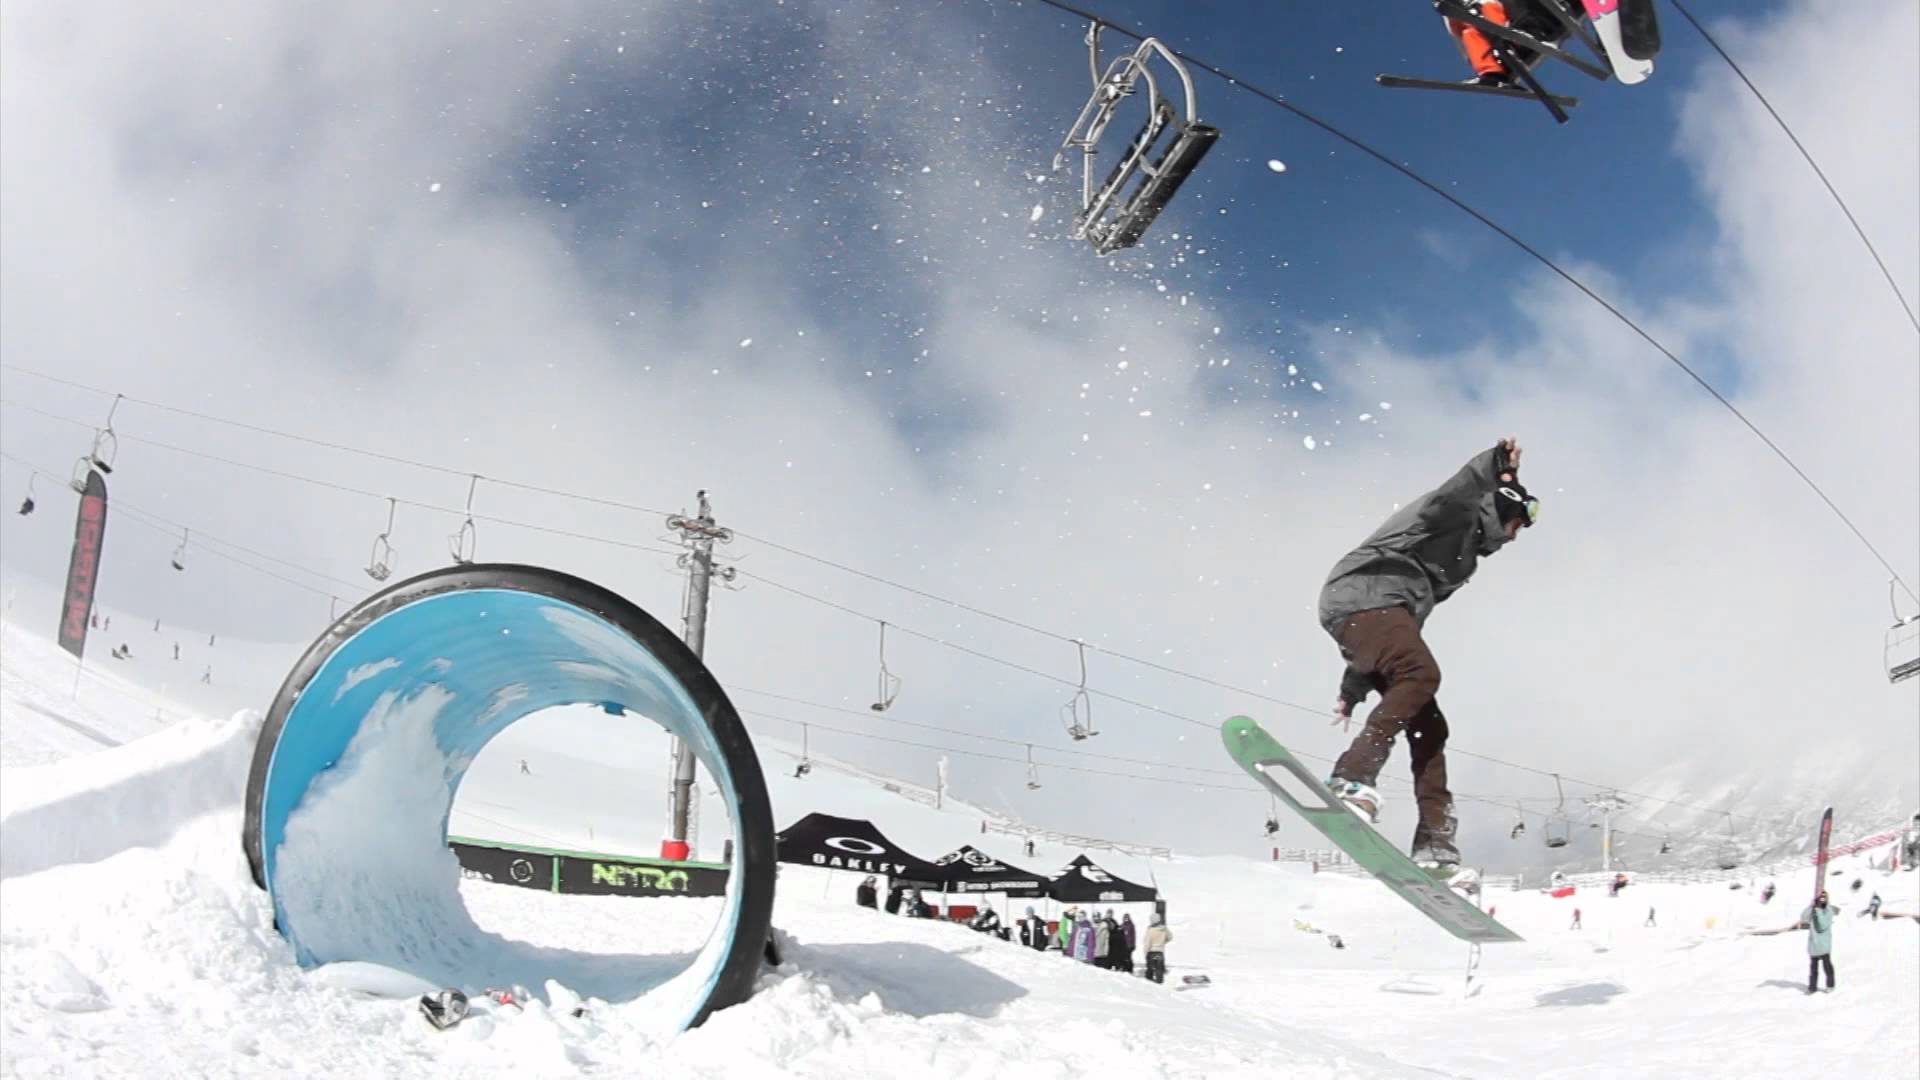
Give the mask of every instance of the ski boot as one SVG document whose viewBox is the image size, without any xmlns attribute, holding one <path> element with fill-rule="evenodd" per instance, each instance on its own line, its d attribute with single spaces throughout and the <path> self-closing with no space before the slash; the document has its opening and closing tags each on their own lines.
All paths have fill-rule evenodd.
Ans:
<svg viewBox="0 0 1920 1080">
<path fill-rule="evenodd" d="M 1383 801 L 1377 789 L 1369 785 L 1336 777 L 1329 777 L 1325 784 L 1346 807 L 1370 825 L 1377 825 L 1379 818 L 1379 812 Z"/>
</svg>

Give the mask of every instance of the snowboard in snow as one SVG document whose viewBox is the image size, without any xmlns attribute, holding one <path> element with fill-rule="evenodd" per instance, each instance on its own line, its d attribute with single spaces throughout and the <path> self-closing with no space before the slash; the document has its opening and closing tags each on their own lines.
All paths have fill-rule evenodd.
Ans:
<svg viewBox="0 0 1920 1080">
<path fill-rule="evenodd" d="M 1224 723 L 1221 733 L 1229 755 L 1243 768 L 1381 882 L 1458 939 L 1476 943 L 1513 942 L 1524 940 L 1419 866 L 1344 805 L 1305 765 L 1252 719 L 1237 715 Z M 1314 803 L 1303 803 L 1275 774 L 1291 774 L 1294 790 L 1304 789 Z"/>
<path fill-rule="evenodd" d="M 1621 0 L 1583 0 L 1584 7 L 1597 36 L 1600 40 L 1616 78 L 1623 84 L 1632 85 L 1643 81 L 1653 70 L 1650 52 L 1643 57 L 1636 55 L 1626 39 L 1626 21 L 1621 10 L 1628 5 Z M 1654 36 L 1654 52 L 1658 49 L 1657 27 Z M 1648 18 L 1652 18 L 1650 0 L 1648 0 Z"/>
</svg>

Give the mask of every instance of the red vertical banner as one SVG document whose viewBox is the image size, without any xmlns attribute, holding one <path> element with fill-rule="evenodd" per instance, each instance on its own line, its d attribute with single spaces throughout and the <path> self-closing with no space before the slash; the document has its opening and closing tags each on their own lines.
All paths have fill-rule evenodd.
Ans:
<svg viewBox="0 0 1920 1080">
<path fill-rule="evenodd" d="M 89 469 L 87 479 L 81 493 L 58 637 L 59 645 L 77 658 L 82 658 L 92 610 L 107 517 L 107 491 L 104 478 L 97 469 Z"/>
<path fill-rule="evenodd" d="M 1823 890 L 1830 856 L 1829 845 L 1833 820 L 1833 810 L 1830 806 L 1824 812 L 1817 834 L 1815 861 L 1816 876 L 1813 897 L 1816 901 L 1818 896 Z"/>
</svg>

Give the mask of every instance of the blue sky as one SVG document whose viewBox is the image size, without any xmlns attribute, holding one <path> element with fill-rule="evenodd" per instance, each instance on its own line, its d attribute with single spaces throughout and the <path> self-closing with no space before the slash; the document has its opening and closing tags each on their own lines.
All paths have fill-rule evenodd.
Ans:
<svg viewBox="0 0 1920 1080">
<path fill-rule="evenodd" d="M 835 70 L 816 58 L 817 17 L 766 9 L 749 21 L 727 4 L 690 5 L 675 22 L 680 46 L 639 69 L 619 61 L 619 30 L 598 24 L 574 34 L 578 60 L 537 107 L 516 165 L 494 179 L 566 207 L 581 254 L 613 279 L 665 284 L 653 269 L 671 252 L 681 282 L 770 229 L 801 240 L 838 268 L 801 281 L 811 300 L 861 324 L 873 340 L 906 349 L 928 299 L 913 278 L 875 271 L 889 237 L 847 227 L 877 183 L 876 162 L 905 167 L 872 132 L 823 120 L 836 93 L 886 93 L 885 75 L 901 63 L 887 39 L 935 7 L 947 14 L 932 44 L 950 60 L 938 89 L 864 106 L 881 123 L 936 116 L 991 117 L 993 155 L 939 162 L 943 168 L 1002 179 L 1041 169 L 1088 88 L 1079 23 L 1044 5 L 965 3 L 896 6 L 896 22 L 867 21 L 860 66 Z M 1720 64 L 1671 12 L 1659 75 L 1632 89 L 1552 71 L 1555 86 L 1586 99 L 1573 124 L 1559 127 L 1532 104 L 1377 89 L 1370 79 L 1381 69 L 1455 79 L 1465 72 L 1454 46 L 1422 5 L 1290 5 L 1283 20 L 1267 4 L 1112 4 L 1103 11 L 1261 84 L 1402 160 L 1554 256 L 1600 265 L 1619 276 L 1618 300 L 1696 293 L 1705 267 L 1695 253 L 1714 229 L 1672 147 L 1676 99 L 1701 63 Z M 1426 191 L 1301 120 L 1200 72 L 1202 114 L 1227 134 L 1140 251 L 1117 261 L 1125 269 L 1169 251 L 1173 232 L 1199 237 L 1217 302 L 1241 315 L 1246 326 L 1352 322 L 1388 329 L 1400 347 L 1439 353 L 1487 337 L 1520 348 L 1503 285 L 1535 268 L 1518 250 Z M 1034 243 L 1025 259 L 1083 259 L 1069 244 Z M 1716 381 L 1737 379 L 1736 369 L 1710 355 L 1695 357 Z M 1271 344 L 1274 360 L 1302 359 L 1283 329 Z M 1622 362 L 1662 364 L 1651 350 Z M 1107 56 L 1127 40 L 1109 32 Z"/>
</svg>

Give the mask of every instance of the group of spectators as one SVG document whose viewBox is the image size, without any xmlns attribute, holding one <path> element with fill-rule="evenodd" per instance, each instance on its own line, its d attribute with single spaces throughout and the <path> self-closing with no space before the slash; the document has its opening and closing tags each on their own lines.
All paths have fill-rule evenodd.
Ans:
<svg viewBox="0 0 1920 1080">
<path fill-rule="evenodd" d="M 1135 970 L 1134 956 L 1144 944 L 1146 978 L 1157 983 L 1165 981 L 1165 948 L 1172 938 L 1162 915 L 1157 910 L 1143 936 L 1128 913 L 1116 918 L 1112 908 L 1102 912 L 1068 906 L 1054 927 L 1030 905 L 1016 922 L 1020 945 L 1037 951 L 1058 950 L 1062 956 L 1103 969 L 1132 974 Z M 934 910 L 919 889 L 891 884 L 884 907 L 886 913 L 918 918 L 933 918 Z M 1014 930 L 1005 926 L 991 902 L 983 902 L 967 926 L 1011 942 Z M 877 878 L 870 875 L 861 882 L 856 893 L 856 904 L 873 910 L 879 907 Z"/>
</svg>

